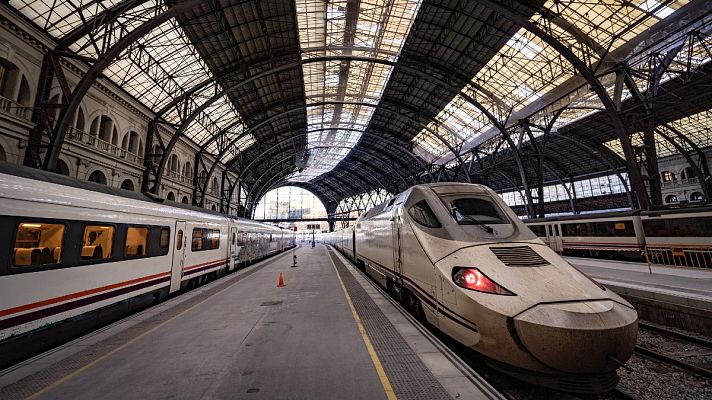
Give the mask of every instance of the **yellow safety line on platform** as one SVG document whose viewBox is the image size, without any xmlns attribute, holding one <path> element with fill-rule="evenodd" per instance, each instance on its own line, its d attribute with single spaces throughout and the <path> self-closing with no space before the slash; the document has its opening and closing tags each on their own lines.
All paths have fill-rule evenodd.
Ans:
<svg viewBox="0 0 712 400">
<path fill-rule="evenodd" d="M 358 328 L 366 347 L 372 362 L 376 368 L 377 374 L 381 382 L 388 400 L 397 400 L 397 399 L 389 380 L 367 334 L 359 316 L 356 311 L 351 299 L 344 284 L 342 279 L 328 250 L 325 250 L 331 262 L 346 298 L 347 302 L 349 306 Z"/>
</svg>

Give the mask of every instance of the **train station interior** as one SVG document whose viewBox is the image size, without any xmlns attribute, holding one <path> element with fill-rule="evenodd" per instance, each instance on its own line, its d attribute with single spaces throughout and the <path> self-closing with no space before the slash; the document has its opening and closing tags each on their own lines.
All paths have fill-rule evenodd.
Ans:
<svg viewBox="0 0 712 400">
<path fill-rule="evenodd" d="M 600 399 L 712 399 L 712 0 L 9 0 L 0 2 L 0 399 Z"/>
</svg>

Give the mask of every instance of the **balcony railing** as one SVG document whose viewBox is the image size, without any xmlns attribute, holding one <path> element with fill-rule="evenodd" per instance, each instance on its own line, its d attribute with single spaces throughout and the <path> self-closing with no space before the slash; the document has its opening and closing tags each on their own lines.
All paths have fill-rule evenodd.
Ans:
<svg viewBox="0 0 712 400">
<path fill-rule="evenodd" d="M 117 146 L 75 128 L 69 128 L 66 135 L 66 138 L 74 142 L 79 143 L 85 146 L 96 148 L 102 152 L 138 165 L 143 165 L 143 158 Z"/>
<path fill-rule="evenodd" d="M 14 101 L 4 97 L 0 96 L 0 111 L 20 118 L 29 121 L 31 120 L 31 107 L 26 107 Z"/>
<path fill-rule="evenodd" d="M 192 179 L 191 177 L 180 174 L 178 171 L 174 171 L 168 170 L 165 175 L 174 181 L 190 185 L 191 183 L 192 185 Z"/>
<path fill-rule="evenodd" d="M 666 188 L 678 186 L 684 186 L 697 185 L 699 181 L 696 177 L 692 177 L 692 178 L 683 179 L 664 182 L 662 182 L 662 187 Z"/>
</svg>

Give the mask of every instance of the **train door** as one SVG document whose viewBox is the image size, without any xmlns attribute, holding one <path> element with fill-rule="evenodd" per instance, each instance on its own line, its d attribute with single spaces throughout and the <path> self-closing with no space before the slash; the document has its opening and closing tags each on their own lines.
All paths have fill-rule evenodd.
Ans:
<svg viewBox="0 0 712 400">
<path fill-rule="evenodd" d="M 237 229 L 235 226 L 231 226 L 230 231 L 228 256 L 229 260 L 228 270 L 233 270 L 235 267 L 235 261 L 236 257 L 235 252 L 236 252 L 237 236 Z"/>
<path fill-rule="evenodd" d="M 547 224 L 547 236 L 549 240 L 549 245 L 555 252 L 561 253 L 563 249 L 561 233 L 559 224 Z"/>
<path fill-rule="evenodd" d="M 401 245 L 401 234 L 402 220 L 399 214 L 399 208 L 394 208 L 391 220 L 393 222 L 392 227 L 393 253 L 393 257 L 394 273 L 396 277 L 396 284 L 398 288 L 402 287 L 403 282 L 402 277 L 402 268 Z"/>
<path fill-rule="evenodd" d="M 175 230 L 176 234 L 174 246 L 172 267 L 171 272 L 171 279 L 170 294 L 180 289 L 182 276 L 183 276 L 183 271 L 185 260 L 185 250 L 187 241 L 186 228 L 186 221 L 177 221 Z"/>
</svg>

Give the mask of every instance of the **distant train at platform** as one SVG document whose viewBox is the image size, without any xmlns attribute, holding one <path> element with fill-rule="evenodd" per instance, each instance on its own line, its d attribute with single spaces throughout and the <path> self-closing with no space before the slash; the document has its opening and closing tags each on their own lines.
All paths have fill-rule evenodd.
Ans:
<svg viewBox="0 0 712 400">
<path fill-rule="evenodd" d="M 617 368 L 633 354 L 637 333 L 637 313 L 630 303 L 603 287 L 575 268 L 538 238 L 514 213 L 493 190 L 481 185 L 450 183 L 416 185 L 362 215 L 352 227 L 324 235 L 325 240 L 351 259 L 413 314 L 484 357 L 494 366 L 511 374 L 536 383 L 574 392 L 603 392 L 613 389 L 617 383 Z"/>
<path fill-rule="evenodd" d="M 251 263 L 295 246 L 295 232 L 248 220 L 229 217 L 218 213 L 53 174 L 0 163 L 0 326 L 0 368 L 72 336 L 158 302 L 179 291 L 193 288 Z"/>
<path fill-rule="evenodd" d="M 614 212 L 527 220 L 526 225 L 555 251 L 565 255 L 601 258 L 612 258 L 636 261 L 646 261 L 657 264 L 704 268 L 712 268 L 712 206 L 698 206 L 651 211 Z"/>
</svg>

